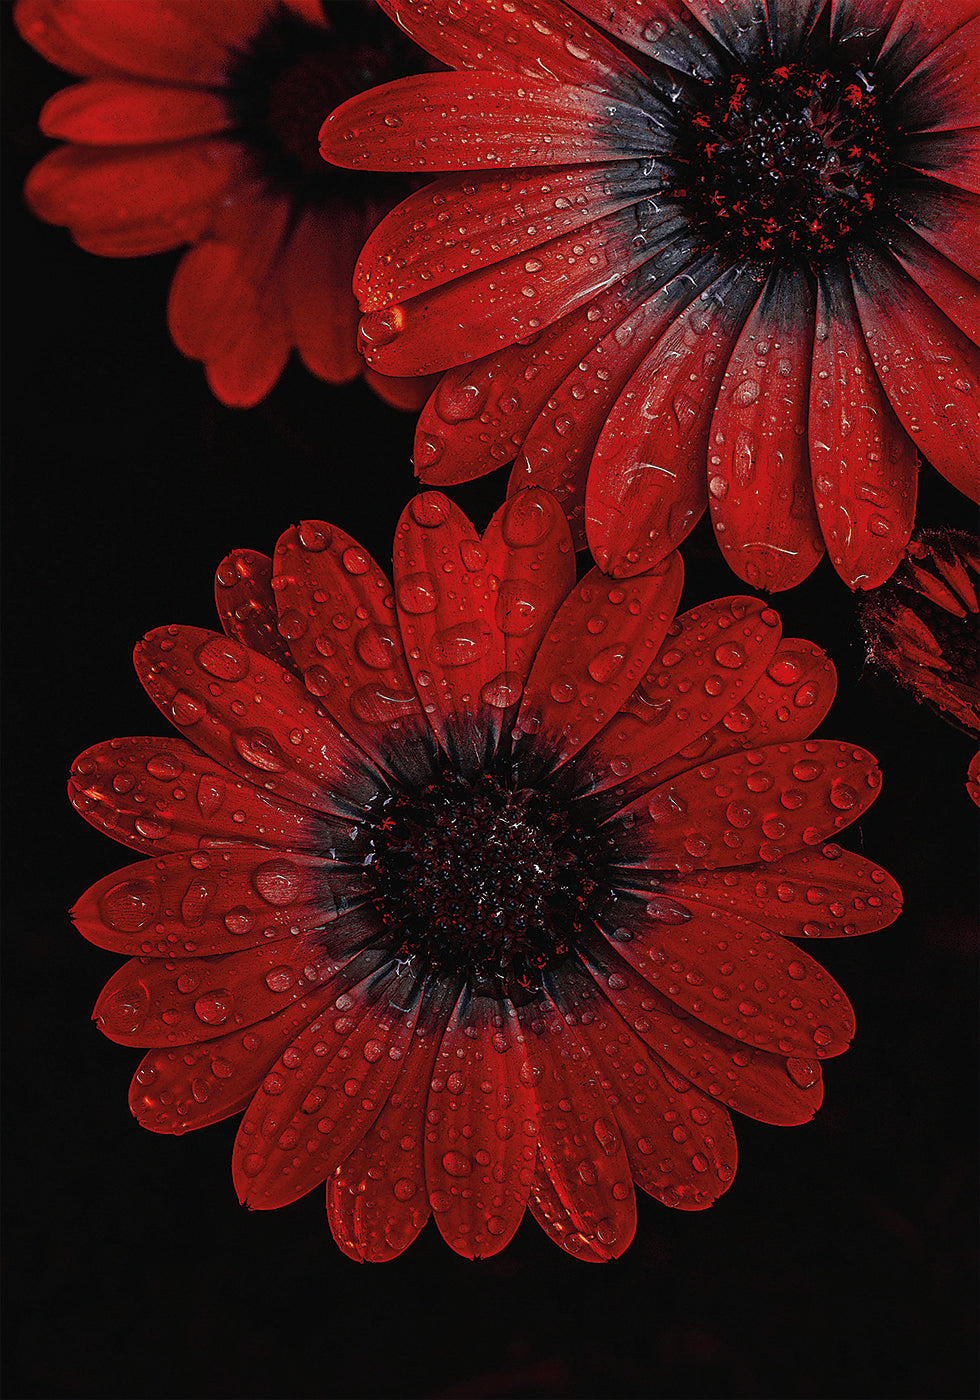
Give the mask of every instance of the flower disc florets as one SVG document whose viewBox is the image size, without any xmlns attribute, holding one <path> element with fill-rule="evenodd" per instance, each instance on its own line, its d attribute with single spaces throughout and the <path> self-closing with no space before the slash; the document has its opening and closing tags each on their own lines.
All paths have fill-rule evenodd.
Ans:
<svg viewBox="0 0 980 1400">
<path fill-rule="evenodd" d="M 667 193 L 683 200 L 708 232 L 760 257 L 795 256 L 817 263 L 856 234 L 872 212 L 886 180 L 889 144 L 878 120 L 873 82 L 860 70 L 834 71 L 794 63 L 748 74 L 737 72 L 705 88 L 702 99 L 688 109 L 687 155 L 675 158 L 678 181 Z"/>
<path fill-rule="evenodd" d="M 368 861 L 375 881 L 377 905 L 387 926 L 398 931 L 397 958 L 417 958 L 436 975 L 467 977 L 474 992 L 515 997 L 539 987 L 541 973 L 567 955 L 586 918 L 597 910 L 609 890 L 602 877 L 606 839 L 581 831 L 547 794 L 525 787 L 516 790 L 486 773 L 469 780 L 451 774 L 415 793 L 402 793 L 384 800 L 375 822 Z"/>
</svg>

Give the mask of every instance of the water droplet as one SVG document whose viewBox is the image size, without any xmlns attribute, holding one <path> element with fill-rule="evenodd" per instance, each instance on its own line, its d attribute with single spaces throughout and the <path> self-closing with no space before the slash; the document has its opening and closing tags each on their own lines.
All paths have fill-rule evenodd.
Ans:
<svg viewBox="0 0 980 1400">
<path fill-rule="evenodd" d="M 265 981 L 270 990 L 277 993 L 285 992 L 291 989 L 295 983 L 296 979 L 295 971 L 286 964 L 272 969 L 265 976 Z"/>
<path fill-rule="evenodd" d="M 240 681 L 248 675 L 250 668 L 249 654 L 246 648 L 234 639 L 215 635 L 198 648 L 196 655 L 197 661 L 205 671 L 219 679 L 227 681 Z"/>
<path fill-rule="evenodd" d="M 744 663 L 745 654 L 742 648 L 734 643 L 725 643 L 716 648 L 714 656 L 718 664 L 728 669 L 737 669 Z"/>
<path fill-rule="evenodd" d="M 174 723 L 182 727 L 188 727 L 197 723 L 204 717 L 207 712 L 205 704 L 186 692 L 178 691 L 173 696 L 169 705 L 169 714 Z"/>
<path fill-rule="evenodd" d="M 256 868 L 251 877 L 251 882 L 257 893 L 268 903 L 274 906 L 281 907 L 299 899 L 302 893 L 303 877 L 301 870 L 293 863 L 284 859 L 275 859 L 264 863 Z"/>
<path fill-rule="evenodd" d="M 354 646 L 357 656 L 365 665 L 375 669 L 386 669 L 392 666 L 401 651 L 400 644 L 389 630 L 375 624 L 369 624 L 360 630 L 355 637 Z"/>
<path fill-rule="evenodd" d="M 448 1175 L 459 1178 L 470 1175 L 473 1169 L 473 1163 L 471 1159 L 463 1154 L 455 1151 L 451 1151 L 444 1154 L 442 1158 L 442 1164 Z"/>
<path fill-rule="evenodd" d="M 830 795 L 830 800 L 833 806 L 841 810 L 848 810 L 858 802 L 858 795 L 855 789 L 841 780 L 836 780 L 831 784 Z"/>
<path fill-rule="evenodd" d="M 234 748 L 244 761 L 255 768 L 268 772 L 282 772 L 286 770 L 287 764 L 274 738 L 264 730 L 255 729 L 234 732 L 231 737 Z"/>
<path fill-rule="evenodd" d="M 443 666 L 460 666 L 469 664 L 486 656 L 492 646 L 492 634 L 488 625 L 480 619 L 437 631 L 432 638 L 432 657 Z"/>
<path fill-rule="evenodd" d="M 398 604 L 402 611 L 411 615 L 420 615 L 434 612 L 438 605 L 438 595 L 436 582 L 430 574 L 423 572 L 418 572 L 404 576 L 399 581 L 397 587 Z"/>
<path fill-rule="evenodd" d="M 122 882 L 103 893 L 98 902 L 100 914 L 107 926 L 120 932 L 131 933 L 139 931 L 155 920 L 158 908 L 158 894 L 156 886 L 147 880 L 135 879 Z"/>
<path fill-rule="evenodd" d="M 222 989 L 213 991 L 209 994 L 201 997 L 195 1002 L 194 1008 L 196 1016 L 204 1023 L 210 1025 L 220 1025 L 226 1021 L 231 1013 L 232 999 L 228 992 Z"/>
</svg>

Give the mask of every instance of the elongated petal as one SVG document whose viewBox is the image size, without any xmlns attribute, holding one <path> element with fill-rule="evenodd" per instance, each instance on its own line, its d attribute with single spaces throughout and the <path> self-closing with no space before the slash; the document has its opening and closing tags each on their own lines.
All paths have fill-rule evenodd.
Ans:
<svg viewBox="0 0 980 1400">
<path fill-rule="evenodd" d="M 426 1188 L 439 1231 L 450 1246 L 466 1258 L 486 1257 L 500 1251 L 514 1234 L 523 1215 L 532 1181 L 538 1140 L 537 1110 L 521 1027 L 509 1002 L 463 994 L 450 1019 L 434 1067 L 427 1102 L 424 1154 Z"/>
<path fill-rule="evenodd" d="M 900 225 L 888 233 L 889 248 L 908 274 L 949 319 L 975 344 L 980 344 L 980 287 L 977 280 L 908 229 Z"/>
<path fill-rule="evenodd" d="M 115 740 L 88 748 L 74 763 L 68 793 L 75 810 L 100 831 L 146 855 L 245 844 L 312 852 L 343 842 L 340 832 L 305 808 L 301 808 L 233 776 L 184 740 L 169 738 L 143 737 Z"/>
<path fill-rule="evenodd" d="M 652 572 L 615 584 L 595 569 L 565 599 L 540 646 L 526 686 L 516 725 L 532 766 L 544 764 L 552 771 L 574 754 L 611 719 L 653 661 L 676 610 L 684 575 L 679 557 L 675 554 Z"/>
<path fill-rule="evenodd" d="M 614 405 L 596 447 L 586 495 L 586 526 L 590 547 L 599 566 L 616 577 L 648 569 L 684 541 L 708 504 L 705 466 L 711 416 L 724 369 L 744 321 L 758 294 L 758 277 L 742 268 L 731 268 L 698 295 L 653 346 Z"/>
<path fill-rule="evenodd" d="M 217 135 L 231 127 L 233 118 L 227 102 L 216 94 L 110 80 L 94 80 L 66 88 L 54 95 L 46 104 L 39 119 L 39 126 L 46 135 L 84 145 L 103 146 L 141 145 Z"/>
<path fill-rule="evenodd" d="M 965 191 L 980 192 L 980 142 L 975 128 L 967 131 L 957 130 L 924 134 L 905 140 L 901 146 L 901 158 L 910 168 Z"/>
<path fill-rule="evenodd" d="M 433 1067 L 447 1022 L 460 993 L 458 984 L 443 982 L 426 990 L 424 1013 L 419 1016 L 391 1093 L 377 1120 L 327 1183 L 327 1214 L 334 1239 L 349 1257 L 359 1261 L 382 1262 L 397 1256 L 416 1238 L 431 1214 L 425 1183 L 425 1112 Z"/>
<path fill-rule="evenodd" d="M 864 858 L 830 843 L 819 850 L 802 850 L 769 867 L 693 873 L 670 885 L 670 893 L 685 901 L 696 900 L 724 911 L 732 911 L 788 938 L 848 937 L 880 930 L 895 921 L 901 911 L 901 891 L 891 875 Z"/>
<path fill-rule="evenodd" d="M 606 159 L 626 149 L 636 156 L 664 149 L 664 132 L 659 118 L 639 107 L 569 84 L 480 72 L 423 74 L 399 79 L 349 99 L 329 116 L 320 133 L 320 148 L 325 160 L 347 168 L 404 171 L 473 170 L 519 166 L 575 164 L 584 161 Z M 396 134 L 403 125 L 409 134 L 407 138 Z"/>
<path fill-rule="evenodd" d="M 895 416 L 871 362 L 846 276 L 828 273 L 820 279 L 809 405 L 809 438 L 814 497 L 820 524 L 834 568 L 852 589 L 873 589 L 890 577 L 901 558 L 914 524 L 918 467 L 915 447 Z"/>
<path fill-rule="evenodd" d="M 137 671 L 151 699 L 195 744 L 232 772 L 275 793 L 319 811 L 360 811 L 378 790 L 378 778 L 364 755 L 313 703 L 295 677 L 232 639 L 200 629 L 174 626 L 153 631 L 137 646 L 134 658 Z"/>
<path fill-rule="evenodd" d="M 895 263 L 886 261 L 869 249 L 863 249 L 852 259 L 851 270 L 857 308 L 872 360 L 897 417 L 925 457 L 956 487 L 974 500 L 980 500 L 980 476 L 976 465 L 980 458 L 980 350 L 941 313 L 929 297 Z"/>
<path fill-rule="evenodd" d="M 395 597 L 403 645 L 419 698 L 435 736 L 466 772 L 479 765 L 501 710 L 482 693 L 505 670 L 503 638 L 495 617 L 496 579 L 491 580 L 487 555 L 470 523 L 446 497 L 433 491 L 415 497 L 405 510 L 397 528 L 394 555 Z"/>
<path fill-rule="evenodd" d="M 328 1178 L 375 1122 L 390 1094 L 411 1041 L 421 1003 L 422 986 L 405 985 L 391 964 L 383 971 L 351 988 L 286 1047 L 260 1087 L 241 1122 L 233 1154 L 233 1176 L 240 1199 L 254 1209 L 273 1209 L 298 1198 Z"/>
<path fill-rule="evenodd" d="M 931 51 L 924 54 L 897 88 L 893 99 L 911 119 L 909 123 L 918 131 L 973 127 L 980 125 L 980 101 L 976 81 L 976 60 L 980 45 L 980 18 L 975 11 L 962 23 L 954 10 L 944 16 L 931 8 L 913 17 L 906 8 L 907 35 L 910 40 L 921 42 L 922 30 L 931 28 Z M 896 25 L 889 36 L 889 42 L 898 37 Z"/>
<path fill-rule="evenodd" d="M 298 672 L 287 644 L 278 631 L 278 614 L 272 587 L 272 560 L 266 555 L 250 550 L 240 549 L 229 554 L 218 567 L 215 577 L 215 604 L 225 634 L 294 674 Z"/>
<path fill-rule="evenodd" d="M 607 1246 L 599 1241 L 594 1232 L 583 1234 L 578 1228 L 573 1214 L 564 1203 L 549 1175 L 540 1151 L 534 1180 L 529 1197 L 528 1205 L 535 1220 L 552 1241 L 581 1262 L 604 1263 L 618 1256 L 614 1242 Z"/>
<path fill-rule="evenodd" d="M 228 407 L 243 408 L 252 407 L 267 395 L 279 378 L 286 364 L 291 348 L 290 329 L 278 282 L 271 276 L 256 300 L 254 312 L 241 322 L 233 340 L 213 357 L 205 361 L 206 378 L 213 394 Z"/>
<path fill-rule="evenodd" d="M 654 58 L 669 68 L 707 80 L 717 78 L 723 70 L 720 48 L 697 22 L 683 0 L 644 0 L 642 6 L 614 7 L 605 0 L 574 0 L 576 9 L 637 51 Z"/>
<path fill-rule="evenodd" d="M 634 802 L 619 815 L 629 823 L 626 832 L 616 841 L 623 862 L 651 868 L 687 870 L 779 861 L 795 850 L 822 843 L 858 818 L 876 797 L 882 779 L 872 755 L 853 746 L 827 739 L 741 751 L 688 770 Z"/>
<path fill-rule="evenodd" d="M 279 612 L 279 631 L 285 638 L 308 690 L 333 719 L 383 768 L 418 783 L 429 770 L 432 746 L 425 743 L 426 722 L 404 654 L 391 582 L 371 557 L 346 533 L 322 522 L 306 522 L 285 532 L 276 546 L 273 586 Z"/>
<path fill-rule="evenodd" d="M 814 327 L 814 306 L 806 275 L 775 271 L 744 327 L 720 386 L 711 425 L 708 466 L 710 506 L 716 537 L 731 569 L 754 587 L 776 592 L 793 586 L 812 573 L 824 550 L 813 499 L 806 434 L 805 407 L 809 386 Z"/>
<path fill-rule="evenodd" d="M 325 206 L 305 209 L 291 230 L 280 264 L 281 288 L 290 327 L 290 337 L 307 369 L 330 384 L 342 384 L 356 378 L 363 366 L 356 349 L 358 310 L 351 283 L 358 253 L 370 225 L 362 207 L 337 200 Z"/>
<path fill-rule="evenodd" d="M 914 231 L 940 253 L 975 279 L 980 279 L 980 249 L 973 235 L 980 215 L 980 196 L 929 179 L 917 182 L 909 181 L 904 187 L 898 212 Z"/>
<path fill-rule="evenodd" d="M 754 598 L 727 598 L 714 601 L 685 613 L 672 622 L 657 657 L 623 707 L 580 753 L 575 766 L 575 790 L 580 793 L 603 789 L 657 766 L 720 723 L 738 702 L 747 697 L 777 650 L 781 629 L 778 615 Z"/>
</svg>

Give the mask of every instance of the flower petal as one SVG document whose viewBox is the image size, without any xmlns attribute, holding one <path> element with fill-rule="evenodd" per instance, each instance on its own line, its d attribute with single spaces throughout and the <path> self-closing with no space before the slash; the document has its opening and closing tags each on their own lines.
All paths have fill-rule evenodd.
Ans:
<svg viewBox="0 0 980 1400">
<path fill-rule="evenodd" d="M 126 146 L 220 135 L 234 124 L 228 103 L 215 93 L 190 91 L 108 79 L 96 79 L 73 85 L 58 92 L 45 104 L 38 121 L 40 129 L 49 137 L 95 146 Z"/>
<path fill-rule="evenodd" d="M 240 1200 L 251 1208 L 274 1209 L 299 1198 L 329 1177 L 375 1122 L 390 1094 L 411 1041 L 422 1003 L 423 981 L 407 987 L 391 962 L 342 994 L 283 1051 L 247 1109 L 240 1126 L 233 1153 L 233 1176 Z"/>
<path fill-rule="evenodd" d="M 891 101 L 901 105 L 906 128 L 921 131 L 969 127 L 980 124 L 980 104 L 976 80 L 976 61 L 980 46 L 980 18 L 975 11 L 964 20 L 953 8 L 947 16 L 929 6 L 925 14 L 914 15 L 907 4 L 905 12 L 889 34 L 889 47 L 893 49 L 903 20 L 907 26 L 905 34 L 916 46 L 923 29 L 931 29 L 929 36 L 931 52 L 925 53 L 895 90 Z M 912 44 L 906 43 L 909 53 L 915 53 Z"/>
<path fill-rule="evenodd" d="M 231 954 L 278 939 L 297 938 L 336 919 L 350 899 L 363 894 L 363 878 L 357 871 L 349 872 L 318 856 L 241 847 L 173 853 L 112 872 L 83 893 L 71 913 L 81 934 L 98 945 L 124 954 L 163 957 Z"/>
<path fill-rule="evenodd" d="M 648 88 L 643 72 L 567 6 L 552 0 L 523 0 L 519 6 L 503 0 L 462 0 L 451 7 L 428 0 L 380 0 L 382 7 L 417 44 L 445 64 L 456 69 L 478 69 L 539 78 L 543 72 L 558 82 L 588 87 L 634 101 Z"/>
<path fill-rule="evenodd" d="M 574 782 L 576 794 L 601 790 L 655 767 L 719 724 L 739 701 L 746 698 L 775 654 L 781 631 L 779 616 L 758 599 L 737 597 L 715 600 L 682 614 L 672 623 L 655 661 L 615 716 L 576 757 Z"/>
<path fill-rule="evenodd" d="M 650 914 L 640 900 L 617 899 L 604 917 L 617 925 L 617 952 L 645 981 L 691 1016 L 743 1044 L 783 1055 L 825 1058 L 844 1053 L 854 1033 L 854 1016 L 848 1000 L 832 978 L 800 949 L 765 928 L 743 922 L 731 912 L 683 904 L 671 890 L 668 902 L 658 895 L 649 901 Z M 669 911 L 667 920 L 656 916 Z"/>
<path fill-rule="evenodd" d="M 980 750 L 972 759 L 968 768 L 966 789 L 970 797 L 976 805 L 980 807 Z"/>
<path fill-rule="evenodd" d="M 974 129 L 967 131 L 958 130 L 929 133 L 909 138 L 902 142 L 900 152 L 903 163 L 915 170 L 966 191 L 980 192 L 980 143 L 977 138 L 977 133 Z"/>
<path fill-rule="evenodd" d="M 380 1116 L 327 1182 L 327 1213 L 334 1239 L 346 1254 L 357 1261 L 382 1262 L 398 1256 L 414 1241 L 431 1214 L 425 1183 L 424 1151 L 426 1127 L 425 1110 L 433 1068 L 448 1018 L 459 996 L 459 984 L 439 981 L 424 993 L 425 1009 L 416 1022 L 412 1038 L 406 1048 L 399 1075 Z"/>
<path fill-rule="evenodd" d="M 958 489 L 975 500 L 980 500 L 980 479 L 976 467 L 980 454 L 980 414 L 976 411 L 980 393 L 980 352 L 893 261 L 886 262 L 870 248 L 859 250 L 850 262 L 857 308 L 872 360 L 895 413 L 922 453 Z"/>
<path fill-rule="evenodd" d="M 926 241 L 918 237 L 902 224 L 889 232 L 888 241 L 890 250 L 908 274 L 952 322 L 975 344 L 980 344 L 980 286 L 975 278 L 938 252 Z"/>
<path fill-rule="evenodd" d="M 702 464 L 706 455 L 710 420 L 726 363 L 758 291 L 758 275 L 750 269 L 733 266 L 695 297 L 652 348 L 613 407 L 598 442 L 589 476 L 586 500 L 586 524 L 590 547 L 599 567 L 616 577 L 647 569 L 675 548 L 690 533 L 707 504 L 707 484 Z"/>
<path fill-rule="evenodd" d="M 235 777 L 182 739 L 140 737 L 114 740 L 91 747 L 74 761 L 68 795 L 76 811 L 95 827 L 120 842 L 149 855 L 221 846 L 247 844 L 311 852 L 342 843 L 341 828 L 335 829 L 314 814 Z"/>
<path fill-rule="evenodd" d="M 130 1109 L 142 1126 L 154 1132 L 179 1134 L 221 1121 L 246 1107 L 284 1046 L 321 1012 L 337 991 L 327 986 L 242 1031 L 238 1028 L 204 1043 L 172 1049 L 154 1048 L 144 1057 L 131 1084 L 129 1097 Z"/>
<path fill-rule="evenodd" d="M 636 687 L 657 652 L 677 609 L 684 571 L 676 553 L 651 572 L 614 584 L 596 568 L 565 598 L 539 648 L 525 690 L 514 729 L 525 768 L 557 769 L 602 729 Z"/>
<path fill-rule="evenodd" d="M 34 215 L 48 222 L 68 227 L 75 242 L 89 252 L 116 257 L 138 256 L 168 250 L 199 238 L 210 222 L 214 206 L 228 186 L 245 174 L 245 152 L 234 142 L 219 139 L 156 147 L 125 149 L 64 146 L 50 152 L 32 168 L 25 185 L 25 197 Z"/>
<path fill-rule="evenodd" d="M 205 361 L 205 372 L 210 389 L 217 399 L 228 407 L 241 408 L 252 407 L 267 395 L 279 378 L 287 362 L 291 348 L 290 332 L 279 287 L 274 281 L 262 289 L 257 301 L 254 314 L 241 324 L 236 338 L 213 358 Z"/>
<path fill-rule="evenodd" d="M 901 911 L 901 891 L 892 876 L 863 857 L 830 844 L 819 850 L 798 851 L 772 867 L 693 873 L 669 885 L 670 895 L 686 901 L 695 900 L 741 916 L 788 938 L 815 938 L 848 937 L 877 931 L 893 923 Z"/>
<path fill-rule="evenodd" d="M 666 148 L 661 118 L 643 108 L 573 85 L 506 75 L 452 72 L 411 75 L 352 97 L 330 114 L 320 131 L 320 149 L 324 159 L 346 168 L 413 172 L 576 164 L 583 161 L 608 159 L 627 149 L 631 155 L 653 154 Z M 651 93 L 643 99 L 651 106 Z"/>
<path fill-rule="evenodd" d="M 197 628 L 173 626 L 152 631 L 137 646 L 133 659 L 146 691 L 165 715 L 201 748 L 233 773 L 313 810 L 359 815 L 379 789 L 379 778 L 364 755 L 312 701 L 294 676 L 230 638 Z"/>
<path fill-rule="evenodd" d="M 721 382 L 710 430 L 709 495 L 712 520 L 718 542 L 732 571 L 754 587 L 777 592 L 794 586 L 810 574 L 825 551 L 813 499 L 806 434 L 805 406 L 809 389 L 815 315 L 809 280 L 804 273 L 776 269 L 745 324 Z"/>
<path fill-rule="evenodd" d="M 697 78 L 710 81 L 719 77 L 724 69 L 718 45 L 698 24 L 683 0 L 645 0 L 641 7 L 614 7 L 605 0 L 574 0 L 575 8 L 589 19 L 598 24 L 636 51 L 654 58 L 666 66 Z"/>
<path fill-rule="evenodd" d="M 290 334 L 304 364 L 314 374 L 332 384 L 346 383 L 356 378 L 364 367 L 356 348 L 358 309 L 351 285 L 358 252 L 370 225 L 361 206 L 337 200 L 325 206 L 303 210 L 289 236 L 280 266 L 281 287 L 288 315 Z"/>
<path fill-rule="evenodd" d="M 453 503 L 438 492 L 426 492 L 414 498 L 405 509 L 397 526 L 394 556 L 395 596 L 402 641 L 418 695 L 434 733 L 462 772 L 481 766 L 500 714 L 492 686 L 505 668 L 503 637 L 495 617 L 496 580 L 490 573 L 487 554 L 472 526 Z"/>
<path fill-rule="evenodd" d="M 215 574 L 215 603 L 223 629 L 228 636 L 294 674 L 298 672 L 288 647 L 278 630 L 278 614 L 271 584 L 273 565 L 269 556 L 250 550 L 235 550 L 222 561 Z"/>
<path fill-rule="evenodd" d="M 600 1243 L 594 1234 L 585 1235 L 578 1230 L 573 1215 L 564 1204 L 550 1177 L 539 1151 L 534 1179 L 529 1197 L 528 1205 L 535 1220 L 554 1243 L 580 1261 L 604 1263 L 617 1256 Z"/>
<path fill-rule="evenodd" d="M 449 1020 L 433 1070 L 427 1102 L 424 1147 L 426 1188 L 437 1225 L 445 1241 L 465 1258 L 487 1257 L 500 1251 L 511 1239 L 524 1213 L 533 1176 L 537 1145 L 537 1112 L 521 1029 L 510 1002 L 464 993 Z"/>
<path fill-rule="evenodd" d="M 974 235 L 980 213 L 980 197 L 934 180 L 927 179 L 917 183 L 907 181 L 903 190 L 899 212 L 905 221 L 938 252 L 976 279 L 980 279 L 980 249 Z"/>
<path fill-rule="evenodd" d="M 308 690 L 333 719 L 381 768 L 417 784 L 430 773 L 434 746 L 426 743 L 427 727 L 401 642 L 391 582 L 371 557 L 347 533 L 315 520 L 287 530 L 276 546 L 273 585 L 279 612 L 279 632 L 285 637 Z"/>
<path fill-rule="evenodd" d="M 852 590 L 877 587 L 889 577 L 899 563 L 914 526 L 918 466 L 915 447 L 894 414 L 872 364 L 845 274 L 834 275 L 829 268 L 818 280 L 817 334 L 813 348 L 809 411 L 809 439 L 814 498 L 820 524 L 834 568 Z"/>
</svg>

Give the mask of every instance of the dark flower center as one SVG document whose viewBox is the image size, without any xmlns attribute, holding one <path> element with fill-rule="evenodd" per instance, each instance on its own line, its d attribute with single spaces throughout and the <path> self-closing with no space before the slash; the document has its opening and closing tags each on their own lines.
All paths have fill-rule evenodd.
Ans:
<svg viewBox="0 0 980 1400">
<path fill-rule="evenodd" d="M 570 821 L 568 813 L 539 791 L 527 788 L 513 790 L 486 773 L 471 782 L 453 774 L 416 793 L 403 792 L 386 799 L 375 818 L 368 862 L 375 883 L 376 903 L 391 934 L 394 957 L 413 960 L 439 976 L 466 976 L 474 993 L 517 996 L 537 990 L 542 973 L 569 953 L 575 940 L 609 892 L 604 876 L 609 854 L 609 838 L 583 832 Z"/>
<path fill-rule="evenodd" d="M 363 189 L 366 178 L 328 167 L 319 155 L 318 134 L 326 115 L 346 99 L 369 88 L 430 66 L 432 62 L 397 28 L 371 0 L 322 0 L 325 27 L 310 24 L 283 7 L 275 12 L 227 76 L 227 95 L 240 134 L 257 159 L 262 175 L 276 188 L 300 195 L 309 203 L 334 192 Z M 384 177 L 374 177 L 374 186 Z"/>
<path fill-rule="evenodd" d="M 734 73 L 726 82 L 702 87 L 690 105 L 672 194 L 682 199 L 712 238 L 736 243 L 741 255 L 794 257 L 818 266 L 871 218 L 885 187 L 889 145 L 878 118 L 873 81 L 858 68 L 842 72 L 790 64 L 749 75 Z"/>
</svg>

